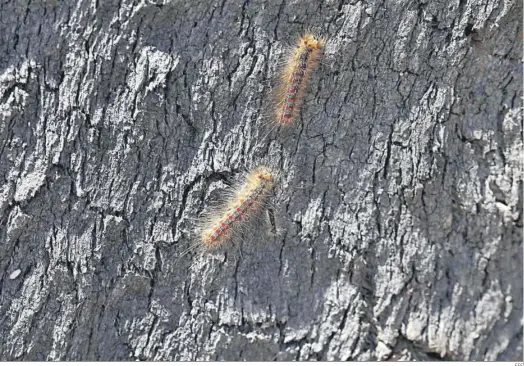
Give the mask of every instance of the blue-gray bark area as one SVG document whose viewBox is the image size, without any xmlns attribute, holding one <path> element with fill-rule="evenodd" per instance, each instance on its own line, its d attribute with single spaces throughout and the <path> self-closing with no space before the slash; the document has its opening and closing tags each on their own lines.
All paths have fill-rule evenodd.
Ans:
<svg viewBox="0 0 524 366">
<path fill-rule="evenodd" d="M 107 1 L 5 0 L 0 3 L 0 333 L 0 360 L 522 360 L 523 283 L 522 208 L 522 1 L 501 0 L 417 1 Z M 278 172 L 278 183 L 268 203 L 274 215 L 274 231 L 263 209 L 255 223 L 218 251 L 199 248 L 198 224 L 205 213 L 220 212 L 217 203 L 256 165 L 266 165 Z M 298 120 L 291 126 L 276 128 L 271 121 L 280 65 L 287 51 L 308 28 L 327 38 L 324 58 L 310 81 Z"/>
</svg>

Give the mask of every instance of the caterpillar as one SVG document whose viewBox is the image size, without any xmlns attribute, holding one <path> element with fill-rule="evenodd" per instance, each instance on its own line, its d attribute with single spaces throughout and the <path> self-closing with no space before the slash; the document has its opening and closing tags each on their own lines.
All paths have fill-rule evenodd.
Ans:
<svg viewBox="0 0 524 366">
<path fill-rule="evenodd" d="M 298 40 L 297 45 L 289 53 L 285 62 L 281 77 L 281 84 L 278 92 L 276 114 L 276 120 L 278 124 L 291 124 L 295 119 L 300 109 L 311 73 L 316 67 L 322 56 L 326 41 L 324 38 L 318 37 L 308 32 Z"/>
<path fill-rule="evenodd" d="M 259 166 L 249 173 L 245 179 L 245 183 L 238 188 L 233 194 L 231 200 L 215 215 L 208 220 L 208 223 L 202 231 L 201 236 L 202 243 L 208 248 L 213 248 L 223 246 L 232 236 L 241 231 L 242 227 L 250 220 L 252 216 L 258 212 L 265 202 L 275 184 L 275 175 L 270 169 L 264 166 Z"/>
</svg>

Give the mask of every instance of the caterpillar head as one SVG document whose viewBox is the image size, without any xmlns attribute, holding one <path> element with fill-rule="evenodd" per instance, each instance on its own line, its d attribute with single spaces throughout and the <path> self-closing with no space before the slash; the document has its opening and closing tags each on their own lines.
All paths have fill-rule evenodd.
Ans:
<svg viewBox="0 0 524 366">
<path fill-rule="evenodd" d="M 305 46 L 311 49 L 320 49 L 324 48 L 325 44 L 325 39 L 316 36 L 310 33 L 309 33 L 304 36 L 303 41 Z"/>
<path fill-rule="evenodd" d="M 273 183 L 275 179 L 274 175 L 270 170 L 269 168 L 261 166 L 257 168 L 256 175 L 260 180 L 267 182 Z"/>
</svg>

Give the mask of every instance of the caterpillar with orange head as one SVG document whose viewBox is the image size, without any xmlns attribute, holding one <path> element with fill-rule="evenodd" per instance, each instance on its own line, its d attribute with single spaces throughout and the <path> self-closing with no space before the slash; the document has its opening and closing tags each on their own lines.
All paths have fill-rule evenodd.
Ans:
<svg viewBox="0 0 524 366">
<path fill-rule="evenodd" d="M 293 123 L 299 112 L 312 71 L 316 68 L 323 54 L 326 40 L 311 33 L 307 32 L 304 36 L 299 39 L 296 46 L 289 53 L 285 62 L 281 77 L 281 83 L 277 97 L 276 118 L 277 124 L 286 125 Z"/>
<path fill-rule="evenodd" d="M 223 246 L 233 235 L 237 234 L 248 221 L 259 211 L 266 201 L 275 184 L 275 175 L 268 167 L 260 166 L 255 169 L 248 174 L 243 185 L 238 188 L 233 194 L 230 201 L 221 209 L 215 214 L 209 218 L 208 223 L 203 229 L 201 233 L 201 240 L 204 245 L 210 249 Z"/>
<path fill-rule="evenodd" d="M 270 195 L 276 183 L 276 174 L 274 170 L 264 166 L 259 166 L 248 173 L 243 182 L 239 184 L 226 195 L 228 197 L 221 206 L 212 208 L 210 213 L 205 215 L 197 229 L 198 236 L 194 242 L 178 256 L 178 260 L 195 248 L 199 248 L 205 250 L 211 250 L 223 247 L 231 240 L 245 231 L 245 228 L 265 206 Z"/>
</svg>

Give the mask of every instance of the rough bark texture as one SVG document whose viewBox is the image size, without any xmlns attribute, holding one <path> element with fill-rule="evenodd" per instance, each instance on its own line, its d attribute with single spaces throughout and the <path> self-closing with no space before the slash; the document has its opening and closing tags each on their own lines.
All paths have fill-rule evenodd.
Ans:
<svg viewBox="0 0 524 366">
<path fill-rule="evenodd" d="M 0 354 L 2 360 L 345 360 L 394 359 L 519 360 L 523 354 L 522 141 L 522 0 L 394 1 L 108 1 L 4 0 L 0 4 Z M 195 240 L 194 221 L 244 170 L 262 163 L 280 168 L 280 180 L 272 201 L 278 233 L 273 238 L 264 219 L 242 242 L 220 251 L 201 255 L 194 252 L 176 260 Z M 295 125 L 269 134 L 268 140 L 261 141 L 277 65 L 284 49 L 309 27 L 328 38 L 326 58 L 311 82 L 300 118 Z"/>
</svg>

